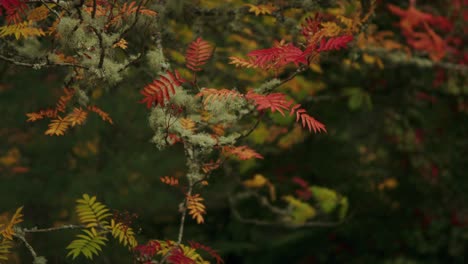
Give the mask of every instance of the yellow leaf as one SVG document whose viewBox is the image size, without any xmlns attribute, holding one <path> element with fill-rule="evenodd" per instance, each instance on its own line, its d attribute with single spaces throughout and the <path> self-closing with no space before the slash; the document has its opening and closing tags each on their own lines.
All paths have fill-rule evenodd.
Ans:
<svg viewBox="0 0 468 264">
<path fill-rule="evenodd" d="M 254 175 L 253 179 L 251 179 L 243 181 L 243 185 L 246 187 L 251 188 L 259 188 L 264 186 L 269 182 L 264 176 L 260 174 L 255 174 L 257 175 Z"/>
<path fill-rule="evenodd" d="M 49 127 L 47 131 L 46 129 L 45 135 L 49 135 L 52 136 L 54 135 L 59 136 L 64 135 L 64 133 L 68 128 L 70 124 L 70 122 L 68 119 L 64 118 L 64 119 L 59 116 L 58 119 L 53 119 L 49 125 Z"/>
<path fill-rule="evenodd" d="M 33 27 L 33 21 L 25 21 L 21 23 L 8 25 L 0 27 L 0 38 L 6 37 L 7 36 L 14 35 L 17 40 L 23 37 L 25 38 L 35 36 L 44 36 L 45 34 L 42 29 Z"/>
<path fill-rule="evenodd" d="M 276 11 L 277 8 L 271 4 L 265 4 L 257 5 L 247 4 L 245 5 L 249 7 L 249 12 L 254 13 L 255 13 L 256 16 L 261 15 L 269 14 L 270 16 L 272 13 L 272 12 Z"/>
<path fill-rule="evenodd" d="M 276 191 L 274 185 L 267 179 L 262 175 L 261 174 L 258 174 L 254 175 L 253 179 L 251 179 L 243 181 L 243 185 L 248 188 L 260 188 L 264 186 L 268 187 L 270 197 L 272 201 L 276 200 Z"/>
<path fill-rule="evenodd" d="M 323 72 L 323 71 L 320 65 L 315 63 L 311 63 L 310 65 L 310 69 L 315 72 L 318 73 L 322 74 Z"/>
<path fill-rule="evenodd" d="M 206 214 L 206 208 L 202 201 L 204 200 L 201 196 L 200 198 L 200 194 L 196 194 L 194 195 L 188 195 L 186 204 L 187 208 L 189 211 L 189 215 L 191 215 L 193 219 L 195 219 L 198 224 L 204 223 L 204 219 L 203 214 Z"/>
<path fill-rule="evenodd" d="M 340 26 L 333 22 L 323 22 L 321 24 L 323 28 L 321 31 L 322 31 L 323 36 L 328 37 L 333 37 L 339 35 L 341 31 L 342 30 Z"/>
<path fill-rule="evenodd" d="M 66 119 L 70 122 L 71 122 L 71 126 L 74 127 L 75 125 L 79 125 L 83 124 L 87 117 L 88 112 L 84 110 L 80 107 L 81 108 L 77 108 L 75 107 L 72 113 L 68 114 L 65 118 Z"/>
<path fill-rule="evenodd" d="M 19 207 L 16 211 L 12 217 L 8 222 L 5 227 L 1 226 L 2 228 L 0 231 L 0 235 L 4 237 L 5 239 L 12 240 L 15 233 L 14 228 L 15 225 L 19 223 L 23 222 L 23 216 L 22 211 L 23 207 Z"/>
<path fill-rule="evenodd" d="M 196 124 L 192 119 L 186 118 L 180 118 L 179 121 L 180 125 L 185 129 L 193 132 L 195 130 Z"/>
<path fill-rule="evenodd" d="M 55 5 L 53 4 L 48 4 L 48 7 L 44 5 L 41 6 L 33 9 L 31 11 L 28 15 L 27 20 L 35 21 L 36 22 L 41 21 L 47 18 L 50 12 L 49 9 L 55 7 Z"/>
<path fill-rule="evenodd" d="M 123 39 L 121 39 L 111 47 L 115 48 L 118 47 L 125 50 L 125 48 L 126 50 L 128 46 L 128 42 L 126 40 L 122 38 Z"/>
</svg>

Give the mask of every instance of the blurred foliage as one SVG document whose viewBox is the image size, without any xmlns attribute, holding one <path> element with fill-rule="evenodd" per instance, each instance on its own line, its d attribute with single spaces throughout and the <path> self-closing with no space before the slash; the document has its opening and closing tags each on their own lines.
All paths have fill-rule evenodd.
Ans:
<svg viewBox="0 0 468 264">
<path fill-rule="evenodd" d="M 468 256 L 468 177 L 468 97 L 466 72 L 399 62 L 388 57 L 365 53 L 358 47 L 328 56 L 306 73 L 283 86 L 281 90 L 299 102 L 327 125 L 328 134 L 308 135 L 292 121 L 276 113 L 262 122 L 246 141 L 265 157 L 262 161 L 234 163 L 215 171 L 203 193 L 208 213 L 204 225 L 187 222 L 185 236 L 216 249 L 227 263 L 465 263 Z M 0 214 L 24 205 L 24 225 L 43 227 L 62 225 L 79 220 L 73 210 L 74 201 L 84 193 L 91 193 L 111 207 L 138 214 L 133 226 L 139 241 L 176 238 L 179 225 L 178 205 L 185 195 L 161 183 L 160 177 L 170 175 L 178 178 L 184 174 L 183 148 L 179 147 L 160 152 L 149 141 L 152 135 L 145 108 L 137 103 L 140 98 L 138 92 L 150 79 L 149 69 L 136 66 L 131 78 L 109 91 L 93 90 L 95 102 L 112 116 L 115 125 L 104 124 L 97 116 L 89 117 L 85 125 L 69 131 L 65 136 L 51 138 L 43 134 L 47 124 L 26 122 L 25 114 L 55 103 L 60 94 L 64 73 L 59 70 L 30 70 L 0 62 L 0 112 L 3 119 L 0 128 Z M 237 69 L 228 63 L 228 56 L 245 54 L 252 50 L 271 46 L 272 41 L 281 38 L 289 40 L 297 36 L 298 28 L 288 20 L 278 24 L 274 17 L 249 15 L 239 23 L 231 19 L 232 14 L 197 16 L 189 14 L 190 1 L 170 1 L 171 18 L 164 36 L 166 52 L 174 66 L 183 66 L 185 46 L 201 34 L 217 47 L 208 69 L 197 77 L 214 87 L 228 87 L 243 90 L 271 75 L 265 72 Z M 298 177 L 310 183 L 312 194 L 320 201 L 321 210 L 330 211 L 345 205 L 350 215 L 337 225 L 329 227 L 307 227 L 294 229 L 242 223 L 233 218 L 227 195 L 241 186 L 239 180 L 246 181 L 260 173 L 262 184 L 253 182 L 266 197 L 271 197 L 272 188 L 277 193 L 293 193 L 297 188 L 292 179 Z M 30 242 L 51 263 L 71 263 L 65 248 L 74 235 L 71 231 L 31 235 Z M 133 256 L 112 241 L 93 262 L 81 259 L 79 263 L 132 263 Z M 384 4 L 378 6 L 372 21 L 382 31 L 396 31 L 393 24 L 399 20 L 390 14 Z M 290 197 L 280 202 L 308 209 L 294 219 L 299 222 L 316 215 L 319 209 Z M 226 10 L 248 1 L 217 1 L 199 0 L 204 7 Z M 310 10 L 292 9 L 285 15 L 288 19 L 303 19 L 319 7 Z M 30 257 L 26 249 L 18 246 L 12 263 L 29 263 Z M 323 4 L 321 11 L 340 13 L 339 4 L 346 1 L 316 1 Z M 442 10 L 446 1 L 421 1 L 417 3 L 430 11 Z M 242 203 L 243 209 L 255 213 L 259 206 L 254 203 Z M 389 2 L 401 7 L 408 7 L 408 0 L 394 0 Z M 436 85 L 439 70 L 443 72 L 443 80 Z M 180 71 L 189 80 L 192 73 Z"/>
</svg>

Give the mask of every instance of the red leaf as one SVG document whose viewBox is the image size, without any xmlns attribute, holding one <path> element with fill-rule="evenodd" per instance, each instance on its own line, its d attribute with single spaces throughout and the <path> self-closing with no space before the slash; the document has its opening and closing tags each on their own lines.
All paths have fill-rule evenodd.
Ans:
<svg viewBox="0 0 468 264">
<path fill-rule="evenodd" d="M 206 63 L 211 56 L 213 52 L 213 47 L 206 41 L 199 37 L 188 46 L 185 57 L 186 59 L 186 67 L 196 72 L 203 70 L 199 67 Z"/>
<path fill-rule="evenodd" d="M 241 160 L 246 160 L 254 158 L 263 159 L 263 156 L 252 149 L 246 146 L 233 147 L 231 146 L 226 146 L 224 147 L 223 148 L 223 153 L 226 154 L 230 154 L 235 156 Z"/>
<path fill-rule="evenodd" d="M 139 103 L 145 103 L 148 109 L 152 107 L 153 103 L 156 107 L 157 105 L 164 106 L 167 101 L 169 101 L 172 95 L 175 94 L 175 87 L 179 86 L 186 81 L 181 78 L 177 71 L 173 74 L 168 70 L 165 75 L 161 75 L 158 79 L 156 79 L 151 83 L 145 86 L 140 92 L 144 97 Z"/>
<path fill-rule="evenodd" d="M 276 43 L 274 47 L 266 49 L 255 50 L 249 53 L 248 56 L 253 59 L 252 63 L 257 67 L 264 69 L 279 68 L 284 66 L 290 63 L 294 63 L 296 66 L 300 64 L 298 63 L 307 64 L 307 61 L 302 50 L 295 46 L 291 43 L 285 44 L 281 43 Z"/>
<path fill-rule="evenodd" d="M 167 259 L 168 263 L 177 264 L 195 264 L 196 262 L 185 255 L 183 251 L 180 247 L 177 247 L 170 252 L 170 254 Z"/>
<path fill-rule="evenodd" d="M 254 102 L 257 106 L 257 110 L 262 111 L 260 110 L 269 109 L 273 112 L 277 111 L 280 112 L 284 117 L 284 113 L 283 110 L 288 110 L 292 102 L 286 99 L 285 95 L 281 93 L 274 93 L 266 95 L 263 95 L 255 93 L 251 91 L 250 91 L 245 95 L 246 99 L 254 101 Z"/>
<path fill-rule="evenodd" d="M 329 40 L 322 39 L 320 44 L 317 50 L 319 52 L 334 50 L 339 50 L 345 48 L 347 44 L 353 40 L 353 36 L 351 35 L 346 35 L 337 37 L 331 38 L 327 39 Z"/>
<path fill-rule="evenodd" d="M 318 133 L 322 131 L 326 133 L 327 131 L 324 124 L 321 123 L 311 116 L 307 114 L 305 109 L 300 108 L 300 105 L 296 105 L 290 109 L 290 115 L 292 115 L 296 112 L 296 122 L 299 122 L 300 119 L 302 123 L 302 127 L 306 127 L 307 126 L 310 133 L 313 129 L 314 133 Z"/>
<path fill-rule="evenodd" d="M 6 15 L 6 19 L 8 23 L 18 23 L 20 20 L 20 15 L 24 13 L 27 8 L 27 6 L 24 2 L 26 1 L 20 0 L 0 0 L 0 16 L 3 15 L 3 10 L 5 10 Z"/>
<path fill-rule="evenodd" d="M 193 249 L 201 249 L 208 253 L 209 254 L 214 258 L 216 259 L 216 262 L 217 264 L 224 263 L 224 262 L 220 256 L 215 250 L 208 246 L 201 244 L 197 242 L 192 241 L 188 241 L 188 242 Z"/>
</svg>

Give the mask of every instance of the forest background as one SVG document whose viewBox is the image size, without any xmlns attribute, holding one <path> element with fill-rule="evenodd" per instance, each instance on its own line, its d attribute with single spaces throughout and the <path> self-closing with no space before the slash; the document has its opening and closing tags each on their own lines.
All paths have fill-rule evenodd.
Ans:
<svg viewBox="0 0 468 264">
<path fill-rule="evenodd" d="M 174 1 L 152 1 L 164 6 L 164 10 L 154 9 L 165 21 L 161 40 L 165 58 L 187 79 L 193 78 L 193 72 L 185 68 L 187 47 L 200 36 L 214 47 L 213 55 L 197 74 L 198 81 L 207 87 L 246 89 L 256 87 L 272 77 L 284 78 L 296 69 L 292 64 L 280 73 L 259 69 L 236 67 L 231 56 L 245 57 L 250 51 L 272 47 L 277 40 L 293 41 L 299 38 L 307 21 L 318 13 L 328 16 L 361 19 L 355 30 L 350 30 L 353 39 L 344 48 L 326 54 L 307 66 L 307 70 L 281 85 L 277 90 L 288 95 L 326 126 L 327 133 L 310 133 L 293 119 L 277 112 L 265 111 L 255 128 L 242 142 L 261 154 L 261 159 L 229 161 L 213 171 L 201 192 L 207 212 L 201 225 L 191 218 L 185 223 L 184 240 L 195 241 L 215 249 L 226 263 L 465 263 L 468 256 L 468 180 L 466 176 L 468 148 L 468 100 L 466 40 L 468 14 L 464 0 L 320 1 L 198 1 L 178 0 Z M 12 62 L 10 54 L 18 55 L 40 42 L 42 36 L 16 36 L 3 30 L 1 34 L 0 85 L 0 223 L 7 223 L 17 208 L 23 206 L 21 227 L 57 227 L 80 222 L 74 208 L 77 200 L 87 193 L 107 205 L 116 218 L 124 219 L 135 232 L 138 244 L 143 245 L 150 239 L 176 240 L 180 225 L 180 204 L 184 197 L 183 181 L 186 171 L 183 147 L 179 143 L 160 152 L 150 140 L 155 133 L 148 124 L 149 112 L 139 92 L 157 76 L 144 57 L 129 65 L 130 73 L 116 85 L 92 87 L 86 91 L 91 101 L 111 117 L 111 123 L 90 114 L 84 124 L 70 129 L 60 136 L 45 135 L 47 122 L 29 122 L 26 115 L 55 104 L 62 94 L 68 69 L 43 67 L 38 69 Z M 313 224 L 305 226 L 277 221 L 269 211 L 255 215 L 262 206 L 257 200 L 247 200 L 237 205 L 232 202 L 236 194 L 247 191 L 258 193 L 273 203 L 292 203 L 287 197 L 305 198 L 303 188 L 322 186 L 332 195 L 347 199 L 345 212 L 324 209 L 324 204 L 317 201 L 313 208 L 328 213 L 305 216 Z M 73 261 L 66 248 L 74 238 L 76 229 L 26 235 L 30 244 L 51 263 L 133 263 L 138 253 L 111 240 L 92 261 L 81 256 Z M 29 263 L 32 259 L 29 250 L 16 240 L 6 263 Z M 147 41 L 129 33 L 129 47 L 119 46 L 123 54 L 136 43 Z M 0 23 L 7 26 L 8 1 L 2 1 Z M 180 186 L 168 186 L 165 176 L 182 181 Z M 263 220 L 247 222 L 234 207 L 239 206 L 244 215 Z M 19 46 L 17 54 L 6 47 Z M 346 19 L 336 24 L 346 27 Z M 49 10 L 48 20 L 56 14 Z M 143 18 L 136 27 L 144 26 Z M 56 13 L 61 9 L 51 6 Z"/>
</svg>

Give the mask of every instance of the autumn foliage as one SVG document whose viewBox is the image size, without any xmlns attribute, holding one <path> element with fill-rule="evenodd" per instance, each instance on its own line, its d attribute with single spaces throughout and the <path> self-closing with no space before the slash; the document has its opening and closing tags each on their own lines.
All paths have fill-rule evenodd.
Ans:
<svg viewBox="0 0 468 264">
<path fill-rule="evenodd" d="M 447 149 L 436 141 L 454 128 L 448 116 L 468 113 L 466 85 L 466 36 L 466 12 L 462 11 L 463 0 L 450 0 L 449 8 L 416 1 L 338 0 L 326 4 L 322 1 L 133 1 L 111 0 L 51 1 L 0 0 L 0 61 L 7 66 L 0 73 L 15 82 L 21 82 L 22 69 L 39 72 L 41 90 L 19 94 L 23 130 L 40 132 L 40 139 L 1 128 L 0 134 L 9 145 L 43 140 L 69 150 L 41 153 L 36 161 L 27 155 L 35 152 L 30 148 L 10 147 L 5 153 L 0 147 L 0 172 L 10 179 L 24 181 L 23 175 L 44 188 L 43 179 L 60 175 L 60 189 L 43 195 L 56 198 L 50 208 L 70 206 L 77 192 L 84 193 L 75 202 L 75 208 L 50 215 L 57 218 L 50 228 L 38 228 L 34 222 L 35 210 L 45 212 L 49 208 L 20 206 L 0 212 L 0 261 L 16 260 L 15 249 L 23 244 L 35 263 L 45 263 L 47 259 L 35 251 L 35 233 L 69 230 L 74 232 L 59 261 L 102 261 L 106 246 L 119 245 L 134 263 L 206 264 L 210 258 L 218 264 L 243 258 L 242 253 L 265 255 L 258 249 L 264 242 L 230 244 L 213 242 L 218 235 L 227 241 L 266 238 L 267 246 L 275 250 L 305 238 L 292 234 L 274 241 L 283 231 L 346 225 L 352 211 L 357 213 L 374 208 L 372 202 L 385 204 L 385 212 L 400 210 L 408 200 L 398 201 L 390 194 L 406 181 L 388 171 L 398 171 L 403 175 L 418 175 L 432 187 L 454 176 L 449 165 L 454 158 L 426 155 L 425 151 Z M 329 234 L 328 240 L 338 245 L 325 253 L 337 257 L 332 262 L 341 261 L 342 252 L 354 253 L 345 240 Z M 451 226 L 466 227 L 465 214 L 451 213 Z M 292 258 L 285 262 L 314 263 L 320 259 L 303 252 L 304 258 Z M 47 169 L 48 156 L 60 160 L 60 172 Z M 14 93 L 21 89 L 0 83 L 0 93 Z M 113 201 L 136 213 L 109 209 Z M 400 253 L 406 249 L 402 238 L 394 242 Z M 331 178 L 349 176 L 349 180 L 340 178 L 335 191 Z M 359 194 L 349 195 L 349 186 L 358 186 Z M 46 175 L 35 172 L 39 163 Z M 428 223 L 428 213 L 417 212 Z M 427 234 L 422 231 L 416 239 L 423 239 Z M 133 197 L 144 194 L 145 202 Z M 461 136 L 463 132 L 456 130 L 453 135 Z M 358 157 L 350 163 L 346 157 Z M 452 142 L 454 148 L 464 144 Z"/>
</svg>

